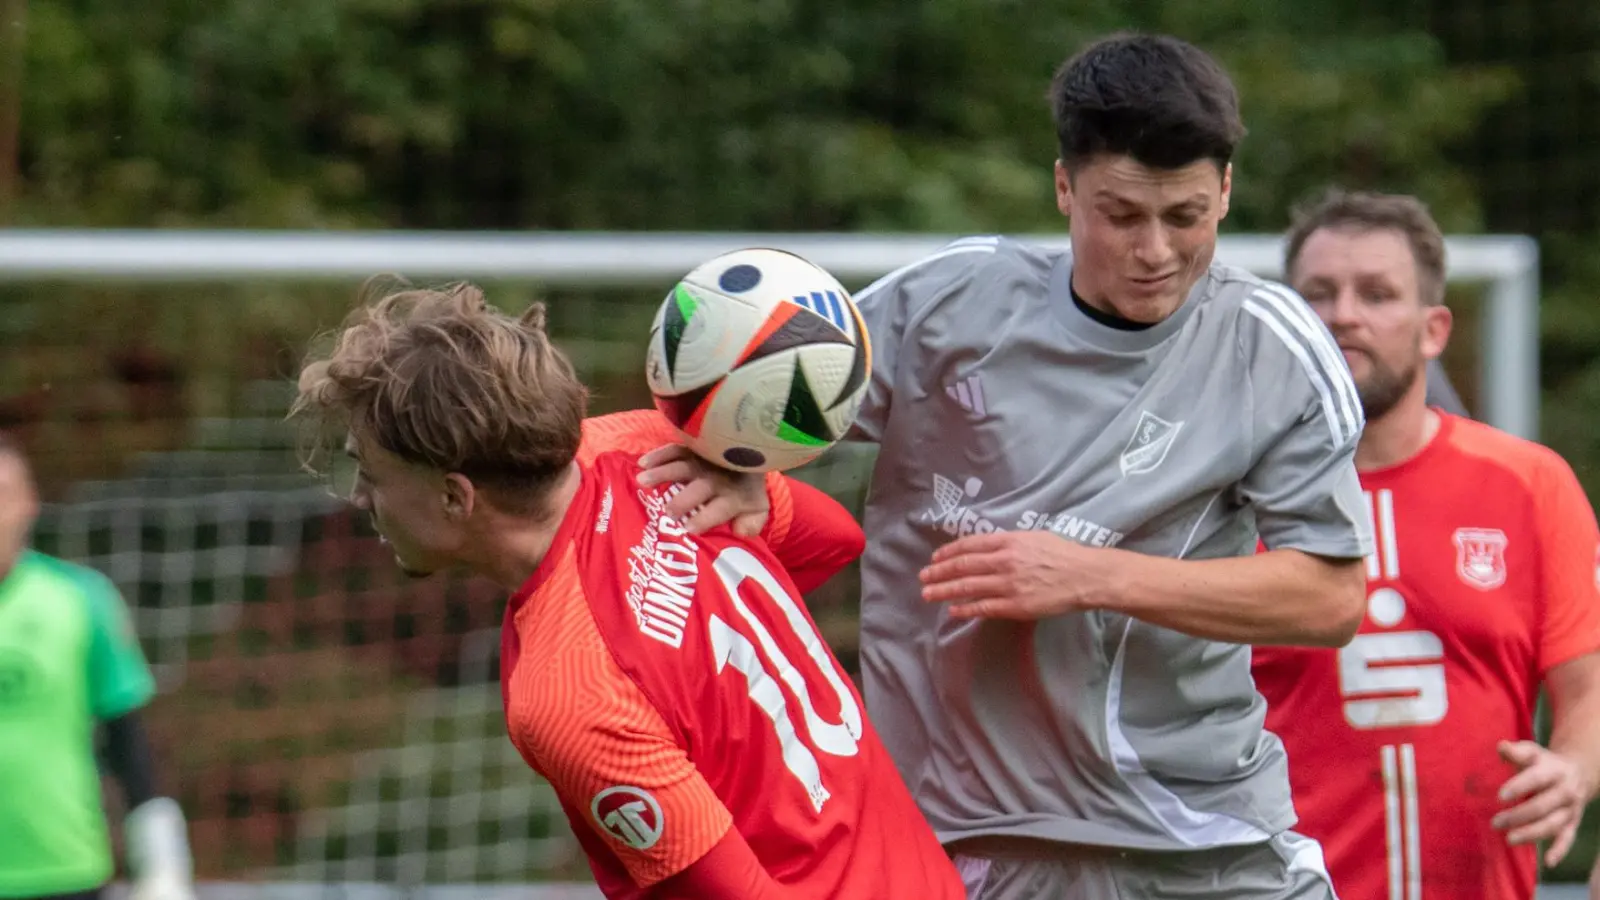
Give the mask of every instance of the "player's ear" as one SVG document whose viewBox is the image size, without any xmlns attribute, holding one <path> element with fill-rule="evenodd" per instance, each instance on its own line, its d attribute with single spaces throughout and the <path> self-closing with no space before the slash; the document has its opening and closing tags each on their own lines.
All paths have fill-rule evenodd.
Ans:
<svg viewBox="0 0 1600 900">
<path fill-rule="evenodd" d="M 1421 348 L 1425 358 L 1430 360 L 1441 356 L 1447 344 L 1453 325 L 1453 313 L 1447 306 L 1439 304 L 1427 306 L 1424 310 L 1424 318 Z"/>
<path fill-rule="evenodd" d="M 1219 221 L 1227 216 L 1230 206 L 1232 175 L 1232 162 L 1225 164 L 1222 173 L 1222 177 L 1220 197 L 1220 204 L 1218 217 Z"/>
<path fill-rule="evenodd" d="M 1059 158 L 1055 163 L 1054 178 L 1058 209 L 1062 215 L 1070 218 L 1072 214 L 1072 189 L 1071 178 L 1066 166 Z"/>
<path fill-rule="evenodd" d="M 463 522 L 471 516 L 475 507 L 476 497 L 475 485 L 464 475 L 457 473 L 448 473 L 444 476 L 442 501 L 446 516 L 456 523 Z"/>
</svg>

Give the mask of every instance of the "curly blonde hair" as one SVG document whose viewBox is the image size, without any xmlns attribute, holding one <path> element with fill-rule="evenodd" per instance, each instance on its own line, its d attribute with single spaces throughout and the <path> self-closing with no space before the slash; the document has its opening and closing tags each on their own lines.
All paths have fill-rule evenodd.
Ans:
<svg viewBox="0 0 1600 900">
<path fill-rule="evenodd" d="M 373 281 L 363 289 L 363 301 L 306 361 L 298 378 L 298 394 L 288 415 L 303 421 L 302 461 L 308 470 L 318 473 L 339 432 L 348 428 L 405 461 L 440 471 L 458 473 L 492 493 L 495 505 L 516 513 L 537 513 L 547 491 L 576 457 L 588 395 L 567 356 L 551 343 L 545 329 L 545 307 L 537 302 L 517 318 L 488 305 L 480 288 L 464 282 L 437 289 L 414 289 L 403 283 L 385 292 L 385 282 Z"/>
</svg>

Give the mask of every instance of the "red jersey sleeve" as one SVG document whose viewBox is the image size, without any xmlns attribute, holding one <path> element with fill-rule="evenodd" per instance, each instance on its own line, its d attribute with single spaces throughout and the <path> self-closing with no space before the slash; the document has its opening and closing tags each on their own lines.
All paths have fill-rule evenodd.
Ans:
<svg viewBox="0 0 1600 900">
<path fill-rule="evenodd" d="M 865 537 L 849 512 L 824 492 L 775 471 L 764 475 L 771 513 L 761 536 L 790 574 L 801 593 L 807 593 L 820 586 L 864 552 Z M 601 453 L 614 452 L 642 455 L 665 444 L 682 442 L 679 433 L 654 409 L 629 411 L 586 419 L 578 459 L 581 464 L 591 464 Z"/>
<path fill-rule="evenodd" d="M 814 590 L 862 554 L 865 546 L 865 535 L 848 510 L 825 493 L 803 482 L 773 473 L 768 475 L 768 492 L 773 510 L 762 536 L 802 594 Z"/>
<path fill-rule="evenodd" d="M 682 438 L 666 419 L 655 409 L 640 409 L 584 419 L 578 462 L 583 465 L 589 465 L 601 454 L 609 452 L 622 452 L 640 456 L 665 444 L 682 442 Z"/>
<path fill-rule="evenodd" d="M 660 884 L 656 893 L 663 895 L 660 900 L 802 900 L 792 890 L 777 883 L 765 869 L 745 839 L 736 830 L 730 830 L 719 843 L 689 868 Z"/>
<path fill-rule="evenodd" d="M 1534 493 L 1544 612 L 1539 642 L 1539 665 L 1541 673 L 1579 656 L 1600 649 L 1600 533 L 1592 507 L 1571 468 L 1554 453 L 1542 454 L 1532 486 Z"/>
<path fill-rule="evenodd" d="M 599 632 L 576 571 L 575 554 L 570 547 L 550 577 L 517 613 L 515 625 L 522 641 L 508 696 L 507 720 L 511 738 L 529 764 L 549 781 L 570 811 L 574 829 L 587 828 L 597 834 L 639 885 L 646 888 L 689 868 L 720 842 L 732 826 L 732 817 L 675 738 L 671 728 L 641 690 L 617 665 Z"/>
</svg>

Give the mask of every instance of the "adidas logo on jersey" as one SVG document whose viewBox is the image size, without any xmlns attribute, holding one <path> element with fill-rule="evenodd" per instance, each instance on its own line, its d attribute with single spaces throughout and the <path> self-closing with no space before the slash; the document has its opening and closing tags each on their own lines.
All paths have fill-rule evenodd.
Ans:
<svg viewBox="0 0 1600 900">
<path fill-rule="evenodd" d="M 977 375 L 972 375 L 945 386 L 945 391 L 947 395 L 966 411 L 980 417 L 986 415 L 986 407 L 980 379 Z"/>
</svg>

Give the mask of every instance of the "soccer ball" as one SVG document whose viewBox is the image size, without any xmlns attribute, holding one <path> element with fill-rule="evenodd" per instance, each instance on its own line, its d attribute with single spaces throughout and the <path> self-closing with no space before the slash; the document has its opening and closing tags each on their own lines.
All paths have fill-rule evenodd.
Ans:
<svg viewBox="0 0 1600 900">
<path fill-rule="evenodd" d="M 826 271 L 798 256 L 775 249 L 744 249 L 719 256 L 690 271 L 668 294 L 654 319 L 646 361 L 647 380 L 656 405 L 698 455 L 715 464 L 745 472 L 786 470 L 809 462 L 838 441 L 854 421 L 869 381 L 871 358 L 869 340 L 861 318 L 847 291 Z"/>
</svg>

